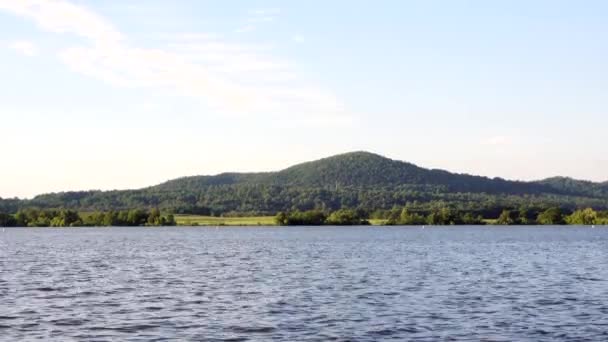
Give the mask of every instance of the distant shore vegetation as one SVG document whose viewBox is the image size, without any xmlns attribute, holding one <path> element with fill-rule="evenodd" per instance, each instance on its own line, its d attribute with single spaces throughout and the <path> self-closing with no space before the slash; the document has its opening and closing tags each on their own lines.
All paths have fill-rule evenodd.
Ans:
<svg viewBox="0 0 608 342">
<path fill-rule="evenodd" d="M 277 225 L 287 226 L 310 225 L 316 226 L 321 225 L 334 225 L 338 226 L 351 225 L 369 225 L 370 223 L 367 219 L 365 213 L 361 211 L 345 209 L 341 209 L 328 214 L 322 211 L 315 210 L 307 211 L 279 212 L 275 219 Z"/>
<path fill-rule="evenodd" d="M 600 211 L 588 208 L 571 211 L 557 207 L 548 208 L 543 210 L 533 210 L 525 208 L 513 209 L 504 209 L 496 216 L 485 216 L 479 213 L 459 210 L 446 206 L 437 207 L 431 210 L 421 211 L 407 206 L 388 210 L 367 211 L 362 209 L 340 209 L 335 211 L 313 210 L 280 211 L 274 216 L 259 216 L 249 213 L 241 214 L 233 213 L 223 216 L 174 215 L 173 213 L 163 213 L 158 209 L 97 212 L 80 212 L 64 209 L 50 210 L 28 209 L 21 210 L 14 214 L 0 213 L 0 227 L 96 227 L 119 226 L 131 227 L 140 226 L 195 226 L 199 225 L 212 226 L 252 226 L 257 225 L 300 226 L 320 226 L 324 225 L 341 226 L 366 225 L 411 226 L 503 225 L 608 225 L 608 211 Z"/>
<path fill-rule="evenodd" d="M 417 212 L 406 207 L 401 209 L 397 208 L 387 211 L 376 211 L 367 216 L 363 210 L 340 210 L 329 214 L 315 210 L 307 211 L 281 212 L 276 215 L 276 223 L 280 225 L 366 225 L 373 221 L 380 222 L 384 225 L 417 226 L 427 225 L 434 226 L 459 225 L 591 225 L 608 225 L 608 211 L 596 211 L 590 208 L 582 209 L 569 212 L 559 208 L 551 208 L 538 212 L 525 209 L 514 210 L 504 209 L 498 217 L 486 217 L 470 212 L 464 212 L 445 207 L 437 208 L 428 212 Z"/>
<path fill-rule="evenodd" d="M 248 173 L 227 172 L 212 176 L 194 176 L 178 178 L 156 185 L 139 189 L 103 191 L 75 191 L 41 194 L 30 199 L 0 198 L 0 212 L 15 214 L 19 210 L 35 208 L 42 210 L 67 209 L 81 213 L 119 211 L 158 208 L 161 212 L 182 215 L 213 217 L 269 217 L 281 212 L 287 213 L 317 210 L 328 216 L 342 209 L 366 212 L 363 218 L 373 219 L 376 211 L 390 212 L 397 208 L 398 215 L 405 206 L 413 216 L 405 220 L 421 221 L 416 215 L 423 215 L 425 222 L 432 213 L 431 221 L 475 222 L 480 215 L 485 220 L 498 218 L 504 210 L 512 211 L 502 219 L 520 220 L 519 211 L 524 207 L 526 219 L 534 221 L 539 213 L 551 208 L 560 208 L 567 216 L 577 209 L 592 208 L 599 211 L 608 210 L 608 182 L 599 183 L 562 177 L 555 177 L 533 182 L 524 182 L 454 173 L 442 170 L 423 168 L 410 163 L 390 159 L 373 153 L 358 151 L 298 164 L 276 172 Z M 383 214 L 381 219 L 397 218 Z M 461 217 L 446 217 L 461 213 Z M 334 216 L 337 222 L 342 220 Z"/>
<path fill-rule="evenodd" d="M 19 211 L 13 215 L 0 213 L 0 227 L 78 227 L 95 226 L 99 227 L 106 226 L 172 226 L 176 225 L 174 215 L 170 214 L 163 215 L 158 209 L 146 210 L 113 211 L 103 212 L 81 213 L 76 211 L 63 209 L 59 210 L 48 210 L 27 209 Z"/>
</svg>

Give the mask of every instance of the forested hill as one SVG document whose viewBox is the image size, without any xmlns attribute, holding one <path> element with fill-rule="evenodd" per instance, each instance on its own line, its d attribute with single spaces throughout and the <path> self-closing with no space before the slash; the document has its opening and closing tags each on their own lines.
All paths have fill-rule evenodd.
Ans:
<svg viewBox="0 0 608 342">
<path fill-rule="evenodd" d="M 584 196 L 604 198 L 608 197 L 608 182 L 596 183 L 588 181 L 578 180 L 566 177 L 552 177 L 535 183 L 539 184 L 550 187 L 550 188 L 561 192 L 578 194 Z"/>
<path fill-rule="evenodd" d="M 168 191 L 201 189 L 209 186 L 218 185 L 252 184 L 291 187 L 320 188 L 334 190 L 342 188 L 381 188 L 407 185 L 424 186 L 440 186 L 446 191 L 484 192 L 495 193 L 535 193 L 552 190 L 542 184 L 508 181 L 498 178 L 492 179 L 484 177 L 456 174 L 441 170 L 430 170 L 405 162 L 390 159 L 368 152 L 352 152 L 296 165 L 278 172 L 260 173 L 226 173 L 214 176 L 202 176 L 186 177 L 169 181 L 149 189 Z"/>
<path fill-rule="evenodd" d="M 567 178 L 552 178 L 537 182 L 522 182 L 453 173 L 441 170 L 427 169 L 405 162 L 393 160 L 376 154 L 365 152 L 352 152 L 296 165 L 277 172 L 257 173 L 226 173 L 213 176 L 197 176 L 180 178 L 140 190 L 71 192 L 40 195 L 29 201 L 0 200 L 0 211 L 11 212 L 23 207 L 54 208 L 68 208 L 82 210 L 111 210 L 155 207 L 179 213 L 220 214 L 231 212 L 250 213 L 275 213 L 279 211 L 296 209 L 305 210 L 312 209 L 333 210 L 345 207 L 365 209 L 369 211 L 407 205 L 424 209 L 439 203 L 461 209 L 479 211 L 498 210 L 497 208 L 524 206 L 538 208 L 553 206 L 572 208 L 586 206 L 601 209 L 608 209 L 608 184 L 574 180 Z"/>
<path fill-rule="evenodd" d="M 370 152 L 351 152 L 296 165 L 278 172 L 258 173 L 225 173 L 214 176 L 197 176 L 180 178 L 149 188 L 159 190 L 168 191 L 200 189 L 214 185 L 257 184 L 290 187 L 319 188 L 333 190 L 344 188 L 358 188 L 363 189 L 408 186 L 439 189 L 449 192 L 468 192 L 498 194 L 532 194 L 547 193 L 577 195 L 600 197 L 608 195 L 608 184 L 579 181 L 563 177 L 557 177 L 535 182 L 508 181 L 503 179 L 452 173 L 444 170 L 426 169 L 407 162 L 393 160 Z"/>
</svg>

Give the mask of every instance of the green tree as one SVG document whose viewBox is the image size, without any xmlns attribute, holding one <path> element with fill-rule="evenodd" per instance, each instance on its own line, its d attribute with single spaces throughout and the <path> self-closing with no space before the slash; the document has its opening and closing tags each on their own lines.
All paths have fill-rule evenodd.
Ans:
<svg viewBox="0 0 608 342">
<path fill-rule="evenodd" d="M 420 214 L 411 212 L 411 211 L 406 208 L 404 208 L 401 212 L 397 220 L 391 223 L 395 224 L 404 225 L 422 225 L 426 224 L 426 218 Z"/>
<path fill-rule="evenodd" d="M 524 225 L 533 224 L 534 220 L 530 217 L 530 211 L 529 209 L 524 207 L 520 207 L 519 211 L 519 215 L 517 219 L 517 223 Z"/>
<path fill-rule="evenodd" d="M 361 213 L 357 213 L 356 211 L 348 209 L 341 209 L 330 214 L 326 221 L 326 224 L 333 225 L 368 225 L 369 223 L 368 221 L 361 217 Z"/>
<path fill-rule="evenodd" d="M 143 210 L 139 209 L 133 209 L 135 210 L 130 210 L 127 214 L 127 218 L 126 222 L 128 226 L 138 226 L 145 225 L 146 222 L 148 218 L 148 214 Z"/>
<path fill-rule="evenodd" d="M 104 223 L 104 221 L 105 213 L 97 211 L 83 218 L 83 224 L 87 226 L 97 226 L 97 227 L 106 225 Z"/>
<path fill-rule="evenodd" d="M 65 227 L 69 227 L 80 226 L 84 223 L 83 222 L 80 216 L 77 211 L 71 210 L 67 210 L 63 209 L 58 213 L 58 217 L 62 220 Z"/>
<path fill-rule="evenodd" d="M 466 225 L 484 225 L 485 223 L 482 216 L 475 216 L 471 213 L 465 213 L 462 217 L 462 222 Z"/>
<path fill-rule="evenodd" d="M 598 213 L 591 208 L 587 208 L 583 210 L 577 210 L 570 215 L 566 217 L 566 223 L 573 225 L 593 225 L 597 224 L 598 218 Z"/>
<path fill-rule="evenodd" d="M 164 220 L 161 216 L 160 210 L 157 208 L 153 208 L 148 215 L 147 220 L 147 225 L 153 226 L 157 226 L 164 225 Z"/>
<path fill-rule="evenodd" d="M 498 225 L 512 225 L 516 222 L 513 218 L 513 216 L 512 211 L 504 209 L 496 221 L 497 226 Z"/>
<path fill-rule="evenodd" d="M 105 213 L 102 222 L 101 226 L 117 226 L 119 222 L 118 214 L 116 212 L 110 211 Z"/>
<path fill-rule="evenodd" d="M 327 219 L 327 215 L 320 211 L 315 210 L 305 211 L 304 212 L 296 210 L 288 213 L 284 213 L 285 216 L 279 214 L 277 221 L 278 224 L 281 219 L 281 224 L 290 226 L 303 225 L 309 225 L 314 226 L 326 224 L 325 223 Z"/>
<path fill-rule="evenodd" d="M 275 221 L 277 224 L 278 225 L 282 226 L 287 225 L 288 221 L 288 216 L 287 214 L 283 212 L 279 212 L 275 217 Z"/>
<path fill-rule="evenodd" d="M 165 221 L 164 225 L 169 226 L 174 226 L 176 225 L 176 221 L 174 215 L 172 214 L 168 214 Z"/>
<path fill-rule="evenodd" d="M 25 211 L 24 211 L 21 210 L 16 213 L 15 218 L 17 226 L 22 227 L 27 227 L 30 219 L 28 215 Z"/>
<path fill-rule="evenodd" d="M 602 211 L 598 213 L 597 221 L 596 224 L 599 225 L 608 225 L 608 211 Z"/>
<path fill-rule="evenodd" d="M 540 213 L 537 218 L 537 223 L 541 225 L 560 225 L 564 224 L 564 216 L 561 209 L 556 207 L 552 207 Z"/>
<path fill-rule="evenodd" d="M 463 223 L 461 216 L 457 211 L 445 205 L 441 204 L 437 207 L 434 207 L 430 214 L 428 215 L 426 220 L 429 225 L 458 225 Z"/>
<path fill-rule="evenodd" d="M 17 221 L 12 215 L 4 213 L 0 213 L 0 227 L 13 227 L 17 225 Z"/>
</svg>

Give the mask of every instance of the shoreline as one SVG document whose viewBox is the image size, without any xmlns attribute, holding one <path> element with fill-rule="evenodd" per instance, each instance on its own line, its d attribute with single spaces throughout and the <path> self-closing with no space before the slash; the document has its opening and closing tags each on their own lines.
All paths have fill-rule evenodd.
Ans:
<svg viewBox="0 0 608 342">
<path fill-rule="evenodd" d="M 255 224 L 225 224 L 213 225 L 209 224 L 191 225 L 183 225 L 179 224 L 170 226 L 72 226 L 62 227 L 44 226 L 40 227 L 24 226 L 0 227 L 0 232 L 12 229 L 30 229 L 34 230 L 45 229 L 55 229 L 59 230 L 68 229 L 97 228 L 111 229 L 112 228 L 147 228 L 151 229 L 164 228 L 253 228 L 292 228 L 296 227 L 309 228 L 397 228 L 425 229 L 448 228 L 453 229 L 474 227 L 491 229 L 510 228 L 577 228 L 600 229 L 607 229 L 608 225 L 542 225 L 538 224 L 526 225 L 499 225 L 495 224 L 477 225 L 466 225 L 462 224 L 456 225 L 387 225 L 383 224 L 373 225 L 300 225 Z"/>
</svg>

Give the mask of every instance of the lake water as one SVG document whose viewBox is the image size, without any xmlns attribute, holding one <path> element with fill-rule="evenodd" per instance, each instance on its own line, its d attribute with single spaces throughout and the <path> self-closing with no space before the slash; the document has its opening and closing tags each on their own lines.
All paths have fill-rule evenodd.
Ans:
<svg viewBox="0 0 608 342">
<path fill-rule="evenodd" d="M 40 339 L 48 341 L 90 340 L 103 341 L 201 340 L 210 341 L 317 341 L 442 340 L 465 341 L 604 341 L 608 340 L 608 229 L 575 227 L 494 227 L 420 228 L 390 227 L 256 228 L 173 228 L 7 229 L 0 233 L 0 340 L 10 341 Z"/>
</svg>

